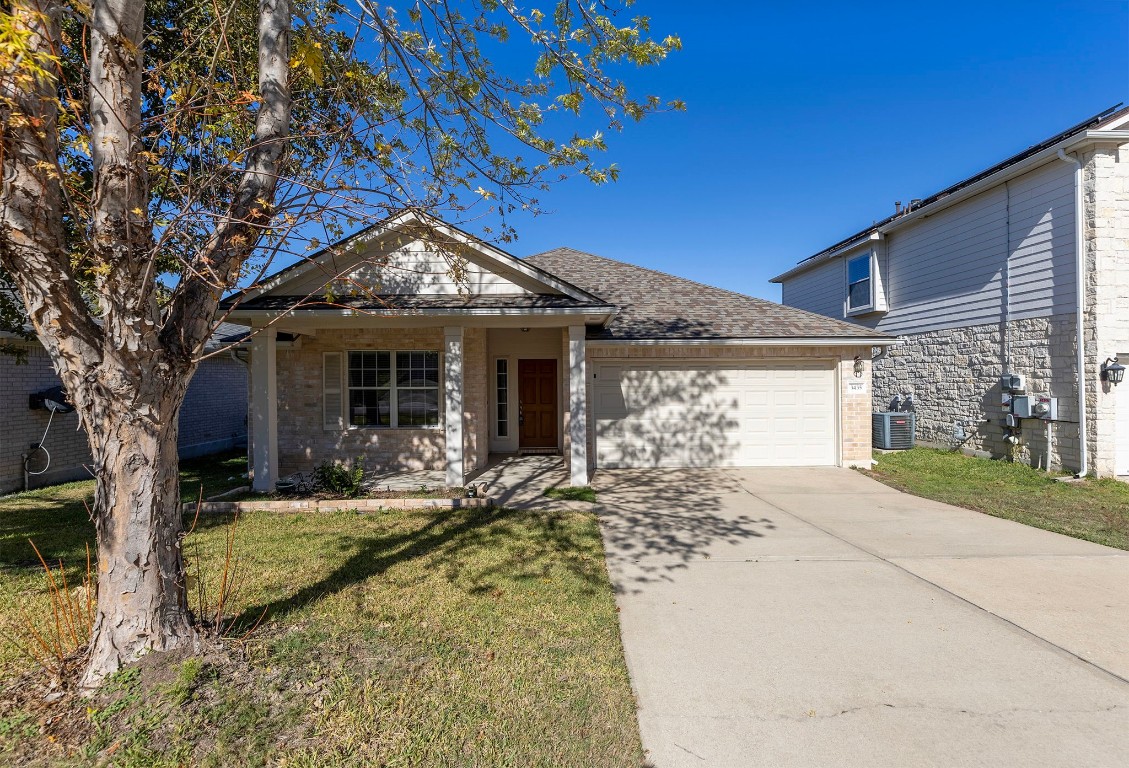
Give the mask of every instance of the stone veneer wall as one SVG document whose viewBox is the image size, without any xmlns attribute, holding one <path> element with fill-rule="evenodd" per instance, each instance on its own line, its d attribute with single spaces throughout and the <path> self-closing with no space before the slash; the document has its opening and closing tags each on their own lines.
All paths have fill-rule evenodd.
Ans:
<svg viewBox="0 0 1129 768">
<path fill-rule="evenodd" d="M 1088 257 L 1088 278 L 1086 286 L 1087 328 L 1087 400 L 1091 418 L 1088 425 L 1091 470 L 1101 476 L 1115 475 L 1116 470 L 1117 388 L 1100 380 L 1100 365 L 1108 357 L 1129 353 L 1129 146 L 1099 145 L 1084 156 L 1085 243 Z M 1122 358 L 1121 364 L 1129 364 L 1129 360 Z"/>
<path fill-rule="evenodd" d="M 713 346 L 661 345 L 624 346 L 620 345 L 601 345 L 597 342 L 589 342 L 587 349 L 587 362 L 589 367 L 601 359 L 618 358 L 700 360 L 753 360 L 797 358 L 837 360 L 840 386 L 839 396 L 840 410 L 840 455 L 843 466 L 871 466 L 872 457 L 871 424 L 871 372 L 870 367 L 871 347 L 807 346 L 793 345 L 771 346 L 718 345 Z M 594 436 L 595 431 L 591 421 L 594 408 L 589 407 L 588 448 L 589 462 L 595 458 Z M 862 377 L 856 377 L 854 373 L 854 359 L 857 355 L 864 361 Z M 848 393 L 848 384 L 863 383 L 863 393 Z M 588 400 L 592 404 L 591 375 L 590 370 L 587 377 L 589 389 Z"/>
<path fill-rule="evenodd" d="M 903 344 L 894 347 L 874 365 L 874 411 L 888 411 L 895 396 L 912 395 L 916 405 L 917 438 L 920 442 L 955 448 L 959 445 L 953 438 L 955 421 L 972 422 L 964 428 L 968 438 L 959 446 L 989 453 L 998 458 L 1010 455 L 1033 466 L 1045 466 L 1048 456 L 1044 421 L 1024 420 L 1021 445 L 1013 447 L 1004 439 L 1008 433 L 1002 423 L 1007 411 L 1002 405 L 999 379 L 1005 371 L 1025 375 L 1028 394 L 1059 397 L 1059 421 L 1052 425 L 1051 467 L 1077 468 L 1079 447 L 1078 436 L 1077 385 L 1075 373 L 1076 331 L 1074 315 L 1059 315 L 1050 317 L 1018 320 L 1007 323 L 956 328 L 903 336 Z M 1005 341 L 1010 347 L 1010 358 L 1005 360 Z"/>
<path fill-rule="evenodd" d="M 320 330 L 315 336 L 304 336 L 298 348 L 278 348 L 277 361 L 279 470 L 281 477 L 297 471 L 308 471 L 325 460 L 347 461 L 361 456 L 369 469 L 443 469 L 446 465 L 443 420 L 437 428 L 415 428 L 395 429 L 361 428 L 329 431 L 322 427 L 322 354 L 327 351 L 370 350 L 433 350 L 440 351 L 442 372 L 443 327 L 428 328 Z M 464 470 L 469 472 L 484 466 L 487 458 L 488 432 L 486 335 L 484 329 L 466 328 L 464 334 Z"/>
</svg>

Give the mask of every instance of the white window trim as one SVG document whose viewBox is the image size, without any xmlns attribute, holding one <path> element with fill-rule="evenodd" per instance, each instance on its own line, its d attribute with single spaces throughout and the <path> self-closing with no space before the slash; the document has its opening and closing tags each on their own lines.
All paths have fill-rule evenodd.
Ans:
<svg viewBox="0 0 1129 768">
<path fill-rule="evenodd" d="M 866 314 L 874 312 L 876 308 L 875 294 L 877 281 L 876 274 L 878 268 L 875 250 L 871 249 L 845 258 L 844 262 L 845 282 L 845 295 L 844 300 L 845 316 L 850 316 Z M 850 307 L 850 289 L 852 284 L 850 280 L 850 264 L 862 258 L 869 258 L 869 268 L 867 280 L 869 284 L 869 301 L 864 305 Z"/>
<path fill-rule="evenodd" d="M 492 371 L 493 375 L 493 387 L 492 391 L 493 407 L 489 410 L 492 423 L 492 436 L 499 441 L 509 441 L 512 437 L 514 423 L 510 414 L 512 402 L 514 367 L 511 359 L 507 356 L 498 356 L 493 359 Z M 499 403 L 498 398 L 499 387 L 498 382 L 498 361 L 506 361 L 506 385 L 507 393 L 505 422 L 507 426 L 507 435 L 501 435 L 498 429 L 499 425 L 498 410 Z"/>
<path fill-rule="evenodd" d="M 429 349 L 350 349 L 344 351 L 343 368 L 343 393 L 344 421 L 346 430 L 380 430 L 435 431 L 444 429 L 445 406 L 444 389 L 444 362 L 441 350 Z M 398 392 L 400 388 L 396 383 L 396 354 L 401 353 L 413 353 L 433 353 L 438 355 L 438 384 L 436 389 L 439 394 L 438 405 L 438 423 L 434 425 L 418 425 L 400 426 L 398 422 Z M 351 387 L 349 380 L 349 355 L 353 353 L 380 353 L 384 352 L 390 354 L 391 378 L 389 387 Z M 390 390 L 390 425 L 352 425 L 350 411 L 351 393 L 352 389 Z M 422 390 L 431 388 L 413 387 L 405 387 L 404 390 Z"/>
</svg>

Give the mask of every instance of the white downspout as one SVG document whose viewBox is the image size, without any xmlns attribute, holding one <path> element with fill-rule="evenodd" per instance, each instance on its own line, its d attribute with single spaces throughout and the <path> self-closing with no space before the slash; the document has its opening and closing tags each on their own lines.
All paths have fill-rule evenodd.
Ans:
<svg viewBox="0 0 1129 768">
<path fill-rule="evenodd" d="M 1085 359 L 1085 316 L 1086 266 L 1087 262 L 1084 236 L 1085 214 L 1083 195 L 1083 166 L 1081 161 L 1065 154 L 1064 149 L 1059 149 L 1056 154 L 1060 160 L 1074 165 L 1076 281 L 1077 327 L 1077 373 L 1079 425 L 1079 453 L 1080 469 L 1076 477 L 1084 477 L 1088 475 L 1087 424 L 1087 405 Z"/>
</svg>

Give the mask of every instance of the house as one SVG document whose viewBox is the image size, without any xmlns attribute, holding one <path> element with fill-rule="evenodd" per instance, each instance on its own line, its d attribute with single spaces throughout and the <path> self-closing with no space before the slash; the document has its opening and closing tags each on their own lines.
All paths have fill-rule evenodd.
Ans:
<svg viewBox="0 0 1129 768">
<path fill-rule="evenodd" d="M 913 398 L 919 440 L 940 445 L 959 446 L 999 457 L 1010 455 L 1034 465 L 1067 468 L 1104 476 L 1129 474 L 1129 384 L 1115 385 L 1105 371 L 1119 358 L 1129 364 L 1129 109 L 1112 108 L 930 197 L 913 201 L 890 216 L 813 255 L 772 280 L 782 285 L 783 304 L 860 324 L 902 339 L 874 364 L 874 408 L 882 411 Z M 1056 399 L 1058 419 L 1020 418 L 1020 396 Z"/>
<path fill-rule="evenodd" d="M 271 490 L 278 478 L 325 461 L 363 457 L 368 467 L 406 470 L 445 469 L 448 484 L 458 487 L 494 453 L 559 452 L 566 458 L 572 484 L 585 485 L 595 467 L 645 467 L 870 464 L 869 370 L 872 347 L 893 341 L 869 329 L 574 250 L 558 249 L 522 260 L 433 218 L 407 212 L 395 215 L 225 301 L 232 320 L 251 325 L 251 461 L 256 489 Z"/>
<path fill-rule="evenodd" d="M 5 415 L 0 432 L 0 494 L 50 484 L 89 478 L 92 460 L 85 432 L 80 429 L 77 414 L 29 408 L 29 396 L 60 385 L 47 352 L 37 340 L 27 341 L 13 336 L 2 339 L 8 344 L 23 346 L 27 356 L 19 362 L 14 356 L 0 354 L 0 407 Z M 223 324 L 207 346 L 207 351 L 216 353 L 201 362 L 188 388 L 179 419 L 178 445 L 180 458 L 190 458 L 244 446 L 247 433 L 247 365 L 223 350 L 222 337 L 247 330 L 231 324 Z M 49 461 L 43 451 L 35 448 L 41 441 L 49 454 Z"/>
</svg>

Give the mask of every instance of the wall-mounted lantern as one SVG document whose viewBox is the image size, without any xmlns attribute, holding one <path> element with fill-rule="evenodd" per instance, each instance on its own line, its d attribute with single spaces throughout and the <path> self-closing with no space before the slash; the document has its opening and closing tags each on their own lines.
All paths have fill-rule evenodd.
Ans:
<svg viewBox="0 0 1129 768">
<path fill-rule="evenodd" d="M 854 362 L 853 369 L 855 377 L 860 378 L 863 376 L 865 368 L 864 363 L 861 357 L 856 355 L 854 358 Z"/>
<path fill-rule="evenodd" d="M 1109 358 L 1102 364 L 1101 371 L 1101 378 L 1115 385 L 1123 381 L 1126 368 L 1118 363 L 1118 358 Z"/>
</svg>

